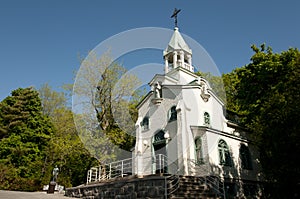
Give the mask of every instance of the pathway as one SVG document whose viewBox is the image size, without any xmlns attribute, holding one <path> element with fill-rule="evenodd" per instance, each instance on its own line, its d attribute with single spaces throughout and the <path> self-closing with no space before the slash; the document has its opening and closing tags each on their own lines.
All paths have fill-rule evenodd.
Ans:
<svg viewBox="0 0 300 199">
<path fill-rule="evenodd" d="M 48 194 L 45 192 L 28 192 L 12 191 L 8 191 L 0 190 L 0 199 L 66 199 L 70 198 L 63 195 L 64 194 L 56 193 L 56 192 L 53 194 Z"/>
</svg>

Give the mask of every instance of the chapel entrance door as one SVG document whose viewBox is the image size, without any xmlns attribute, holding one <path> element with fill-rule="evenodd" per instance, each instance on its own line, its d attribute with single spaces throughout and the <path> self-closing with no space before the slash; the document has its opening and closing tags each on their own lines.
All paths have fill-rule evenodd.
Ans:
<svg viewBox="0 0 300 199">
<path fill-rule="evenodd" d="M 167 153 L 167 149 L 166 140 L 164 137 L 164 131 L 161 130 L 155 135 L 153 140 L 154 156 L 153 160 L 154 160 L 153 164 L 155 171 L 156 174 L 163 173 L 168 173 L 168 166 Z"/>
</svg>

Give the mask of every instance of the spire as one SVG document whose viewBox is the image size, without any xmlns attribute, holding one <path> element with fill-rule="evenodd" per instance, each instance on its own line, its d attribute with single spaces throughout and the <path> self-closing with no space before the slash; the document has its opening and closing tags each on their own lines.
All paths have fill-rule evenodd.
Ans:
<svg viewBox="0 0 300 199">
<path fill-rule="evenodd" d="M 192 54 L 192 51 L 186 43 L 180 33 L 178 27 L 175 27 L 174 30 L 174 32 L 167 47 L 164 52 L 164 56 L 165 55 L 169 53 L 174 51 L 175 50 L 183 50 L 188 53 Z"/>
<path fill-rule="evenodd" d="M 194 72 L 194 68 L 192 65 L 192 51 L 186 43 L 179 31 L 178 27 L 177 26 L 177 15 L 180 10 L 175 9 L 174 14 L 173 12 L 172 19 L 174 16 L 175 20 L 175 25 L 174 32 L 166 48 L 163 52 L 163 54 L 165 62 L 165 73 L 167 73 L 171 70 L 176 69 L 174 68 L 180 67 L 184 68 L 192 72 Z"/>
</svg>

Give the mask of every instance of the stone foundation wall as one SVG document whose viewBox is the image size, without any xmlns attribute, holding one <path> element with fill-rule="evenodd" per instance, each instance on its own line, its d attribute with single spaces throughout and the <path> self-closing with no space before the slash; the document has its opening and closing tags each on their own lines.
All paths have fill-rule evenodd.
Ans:
<svg viewBox="0 0 300 199">
<path fill-rule="evenodd" d="M 66 196 L 71 197 L 89 199 L 110 199 L 114 198 L 121 199 L 137 199 L 141 198 L 158 199 L 163 199 L 165 194 L 165 183 L 166 181 L 164 176 L 148 176 L 145 178 L 139 178 L 131 176 L 126 178 L 114 179 L 112 181 L 108 181 L 101 183 L 97 183 L 71 188 L 66 188 Z"/>
<path fill-rule="evenodd" d="M 207 177 L 194 176 L 160 175 L 156 175 L 150 175 L 143 178 L 138 178 L 135 176 L 129 176 L 122 178 L 116 178 L 104 182 L 85 185 L 66 189 L 66 196 L 70 197 L 88 199 L 155 199 L 178 198 L 187 198 L 191 199 L 208 198 L 232 198 L 247 198 L 249 197 L 262 198 L 262 190 L 257 181 L 243 181 L 243 189 L 239 185 L 242 183 L 232 179 L 225 179 L 225 186 L 219 178 L 215 176 L 205 176 Z M 242 193 L 244 189 L 245 193 Z"/>
</svg>

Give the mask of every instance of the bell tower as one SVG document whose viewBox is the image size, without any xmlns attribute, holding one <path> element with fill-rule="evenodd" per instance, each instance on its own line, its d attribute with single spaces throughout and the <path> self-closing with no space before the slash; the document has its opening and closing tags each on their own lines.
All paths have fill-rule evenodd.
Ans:
<svg viewBox="0 0 300 199">
<path fill-rule="evenodd" d="M 177 14 L 181 11 L 176 9 L 175 9 L 173 14 L 171 17 L 173 18 L 174 16 L 175 20 L 175 25 L 174 32 L 169 43 L 168 44 L 167 48 L 163 51 L 163 55 L 165 63 L 165 74 L 166 74 L 170 71 L 178 67 L 181 67 L 186 69 L 191 72 L 194 72 L 194 68 L 192 65 L 192 51 L 186 43 L 181 35 L 177 26 Z"/>
</svg>

